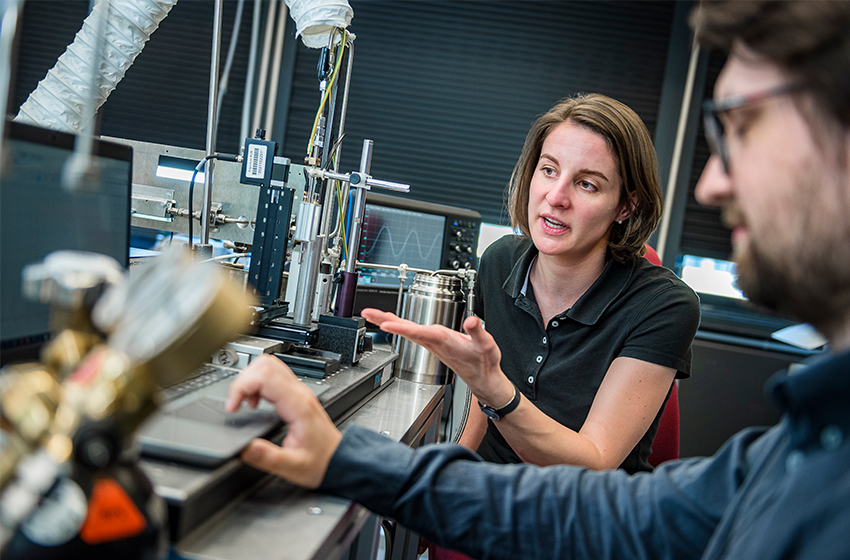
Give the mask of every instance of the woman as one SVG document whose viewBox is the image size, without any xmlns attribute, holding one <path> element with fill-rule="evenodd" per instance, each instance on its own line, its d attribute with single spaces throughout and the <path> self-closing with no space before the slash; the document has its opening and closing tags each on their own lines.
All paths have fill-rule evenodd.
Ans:
<svg viewBox="0 0 850 560">
<path fill-rule="evenodd" d="M 652 469 L 647 461 L 663 407 L 675 377 L 690 375 L 690 346 L 700 320 L 697 295 L 668 270 L 644 260 L 645 242 L 660 220 L 662 203 L 658 184 L 655 153 L 646 126 L 630 108 L 603 95 L 593 94 L 564 99 L 536 121 L 529 133 L 509 186 L 509 203 L 512 225 L 524 235 L 504 237 L 489 247 L 480 261 L 475 312 L 486 321 L 487 331 L 476 316 L 464 321 L 465 334 L 438 326 L 421 326 L 375 310 L 363 310 L 363 316 L 388 332 L 399 334 L 429 349 L 466 381 L 482 409 L 474 405 L 460 442 L 491 462 L 507 463 L 523 461 L 540 465 L 567 463 L 598 469 L 622 468 L 630 473 Z"/>
</svg>

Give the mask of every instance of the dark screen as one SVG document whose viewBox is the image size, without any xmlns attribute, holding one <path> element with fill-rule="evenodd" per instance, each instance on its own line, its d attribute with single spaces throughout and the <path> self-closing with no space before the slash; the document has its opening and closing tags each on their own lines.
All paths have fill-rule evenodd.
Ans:
<svg viewBox="0 0 850 560">
<path fill-rule="evenodd" d="M 132 148 L 105 142 L 95 142 L 96 160 L 100 170 L 98 179 L 87 186 L 86 190 L 70 191 L 62 186 L 61 175 L 66 161 L 73 151 L 74 136 L 15 123 L 8 123 L 9 136 L 3 144 L 2 171 L 0 178 L 0 350 L 2 363 L 7 362 L 22 349 L 36 346 L 48 337 L 48 305 L 23 299 L 21 288 L 21 271 L 28 264 L 39 262 L 48 254 L 57 250 L 74 250 L 96 252 L 110 256 L 126 267 L 128 258 Z"/>
</svg>

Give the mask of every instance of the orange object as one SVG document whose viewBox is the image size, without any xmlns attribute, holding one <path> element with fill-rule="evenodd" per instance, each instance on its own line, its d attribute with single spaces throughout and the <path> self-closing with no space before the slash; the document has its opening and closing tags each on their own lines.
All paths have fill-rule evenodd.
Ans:
<svg viewBox="0 0 850 560">
<path fill-rule="evenodd" d="M 100 479 L 95 483 L 89 503 L 89 510 L 80 532 L 81 539 L 88 544 L 98 544 L 135 536 L 142 532 L 147 526 L 147 521 L 134 502 L 122 487 L 114 479 Z"/>
</svg>

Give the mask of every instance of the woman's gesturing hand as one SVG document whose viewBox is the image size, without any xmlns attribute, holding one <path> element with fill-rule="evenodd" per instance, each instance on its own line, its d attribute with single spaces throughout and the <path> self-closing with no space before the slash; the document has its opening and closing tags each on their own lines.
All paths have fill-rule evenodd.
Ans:
<svg viewBox="0 0 850 560">
<path fill-rule="evenodd" d="M 441 325 L 422 325 L 397 317 L 395 314 L 374 309 L 365 309 L 360 313 L 364 318 L 380 327 L 383 331 L 399 335 L 426 348 L 464 380 L 481 403 L 498 407 L 510 401 L 514 394 L 514 387 L 500 369 L 501 352 L 492 336 L 486 331 L 479 318 L 473 316 L 466 319 L 463 324 L 464 333 L 458 332 Z"/>
</svg>

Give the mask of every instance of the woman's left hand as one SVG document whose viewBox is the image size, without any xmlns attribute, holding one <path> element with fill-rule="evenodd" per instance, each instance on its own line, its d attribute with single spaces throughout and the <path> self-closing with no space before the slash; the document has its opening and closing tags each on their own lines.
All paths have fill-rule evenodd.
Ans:
<svg viewBox="0 0 850 560">
<path fill-rule="evenodd" d="M 462 325 L 467 334 L 458 332 L 441 325 L 420 325 L 408 320 L 399 318 L 395 314 L 374 309 L 365 309 L 360 313 L 365 319 L 379 326 L 383 331 L 399 335 L 426 348 L 464 380 L 481 403 L 498 407 L 510 402 L 514 395 L 514 386 L 500 369 L 501 352 L 492 336 L 486 331 L 479 318 L 473 316 L 466 319 Z"/>
</svg>

